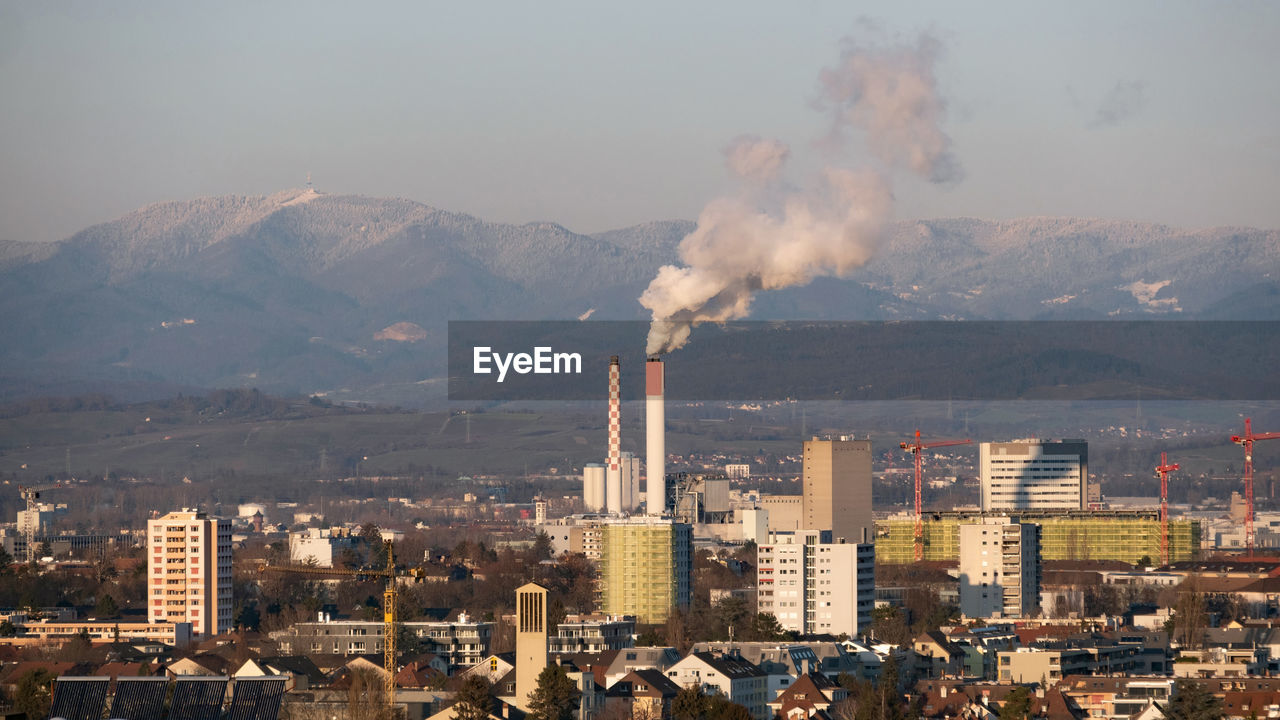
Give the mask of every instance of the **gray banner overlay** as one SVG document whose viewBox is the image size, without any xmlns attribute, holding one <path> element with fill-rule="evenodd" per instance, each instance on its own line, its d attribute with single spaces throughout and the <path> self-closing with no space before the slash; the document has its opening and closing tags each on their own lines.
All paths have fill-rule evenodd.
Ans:
<svg viewBox="0 0 1280 720">
<path fill-rule="evenodd" d="M 664 356 L 667 399 L 678 401 L 723 400 L 762 401 L 797 400 L 1002 400 L 1029 399 L 1078 400 L 1280 400 L 1280 321 L 927 322 L 739 322 L 695 327 L 688 345 Z M 606 399 L 609 356 L 620 356 L 623 400 L 643 400 L 646 322 L 512 321 L 455 321 L 449 323 L 449 399 L 465 401 L 577 401 Z"/>
</svg>

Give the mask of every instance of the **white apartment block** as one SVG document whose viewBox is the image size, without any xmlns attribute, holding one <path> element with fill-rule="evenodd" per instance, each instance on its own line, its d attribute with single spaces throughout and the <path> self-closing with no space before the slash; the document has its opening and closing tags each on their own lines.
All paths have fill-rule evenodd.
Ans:
<svg viewBox="0 0 1280 720">
<path fill-rule="evenodd" d="M 985 512 L 1002 512 L 1022 510 L 1088 510 L 1088 444 L 1083 440 L 1049 441 L 1035 438 L 1002 443 L 986 442 L 980 444 L 981 508 Z"/>
<path fill-rule="evenodd" d="M 782 532 L 770 533 L 768 544 L 757 545 L 758 611 L 772 614 L 783 628 L 803 635 L 826 634 L 855 636 L 870 626 L 875 597 L 873 544 L 831 542 L 831 531 L 802 530 L 792 533 Z"/>
<path fill-rule="evenodd" d="M 770 699 L 768 691 L 768 675 L 754 664 L 742 658 L 740 654 L 720 655 L 708 652 L 693 652 L 667 669 L 666 674 L 672 681 L 681 687 L 698 687 L 709 693 L 719 693 L 731 702 L 745 706 L 755 720 L 767 720 L 773 716 L 767 704 Z"/>
<path fill-rule="evenodd" d="M 148 618 L 150 622 L 191 623 L 193 637 L 200 640 L 232 630 L 232 568 L 230 519 L 209 517 L 205 512 L 185 509 L 148 521 L 148 585 L 149 591 Z"/>
<path fill-rule="evenodd" d="M 960 608 L 963 616 L 973 618 L 1031 618 L 1039 609 L 1041 566 L 1039 526 L 1032 523 L 1021 523 L 1006 517 L 992 517 L 980 523 L 960 524 L 959 529 L 959 558 Z"/>
<path fill-rule="evenodd" d="M 290 532 L 289 537 L 290 561 L 297 564 L 306 564 L 314 562 L 317 567 L 331 568 L 345 549 L 354 552 L 362 541 L 360 537 L 343 528 L 309 528 L 302 531 Z"/>
</svg>

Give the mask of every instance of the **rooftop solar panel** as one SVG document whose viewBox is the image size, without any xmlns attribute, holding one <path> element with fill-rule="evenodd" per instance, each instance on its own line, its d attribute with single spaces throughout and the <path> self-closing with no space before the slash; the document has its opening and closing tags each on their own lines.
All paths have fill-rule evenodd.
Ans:
<svg viewBox="0 0 1280 720">
<path fill-rule="evenodd" d="M 168 677 L 119 677 L 117 681 L 109 715 L 112 720 L 162 720 L 164 716 L 164 704 L 168 687 Z"/>
<path fill-rule="evenodd" d="M 228 677 L 199 677 L 181 676 L 176 679 L 168 720 L 218 720 L 221 713 Z"/>
<path fill-rule="evenodd" d="M 50 711 L 50 718 L 63 718 L 67 720 L 101 720 L 110 679 L 106 677 L 88 677 L 66 676 L 57 678 L 53 690 Z"/>
<path fill-rule="evenodd" d="M 226 720 L 277 720 L 280 710 L 285 689 L 286 679 L 281 677 L 246 677 L 236 679 L 233 690 L 233 696 Z"/>
</svg>

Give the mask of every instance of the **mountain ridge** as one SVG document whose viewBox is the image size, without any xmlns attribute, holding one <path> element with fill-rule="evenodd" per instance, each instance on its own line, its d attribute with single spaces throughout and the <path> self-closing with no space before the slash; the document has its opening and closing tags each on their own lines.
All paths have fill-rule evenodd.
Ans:
<svg viewBox="0 0 1280 720">
<path fill-rule="evenodd" d="M 10 340 L 0 354 L 0 398 L 27 395 L 63 382 L 204 387 L 253 386 L 280 392 L 325 392 L 411 385 L 441 375 L 445 320 L 480 319 L 645 319 L 637 298 L 662 264 L 678 263 L 678 242 L 696 226 L 684 220 L 660 220 L 593 234 L 580 234 L 555 223 L 500 224 L 407 199 L 325 194 L 294 188 L 265 196 L 223 196 L 152 204 L 109 222 L 96 224 L 54 244 L 0 243 L 0 333 Z M 1188 230 L 1152 223 L 1061 217 L 989 220 L 964 217 L 895 222 L 868 264 L 844 278 L 820 278 L 805 286 L 757 295 L 752 318 L 813 320 L 1182 318 L 1191 319 L 1280 319 L 1280 231 L 1233 227 Z M 426 337 L 402 343 L 385 330 L 401 322 L 421 327 Z"/>
</svg>

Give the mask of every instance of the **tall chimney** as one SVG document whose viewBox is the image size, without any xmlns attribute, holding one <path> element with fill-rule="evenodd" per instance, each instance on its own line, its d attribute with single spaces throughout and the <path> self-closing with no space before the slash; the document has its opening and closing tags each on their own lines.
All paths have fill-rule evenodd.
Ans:
<svg viewBox="0 0 1280 720">
<path fill-rule="evenodd" d="M 646 502 L 647 506 L 646 511 L 649 515 L 659 516 L 665 514 L 666 508 L 665 467 L 665 446 L 664 365 L 661 359 L 654 357 L 646 361 L 646 473 L 647 481 Z"/>
<path fill-rule="evenodd" d="M 609 376 L 608 437 L 608 448 L 606 484 L 606 507 L 609 513 L 621 515 L 623 498 L 622 483 L 620 438 L 620 368 L 619 357 L 615 355 L 610 357 Z"/>
</svg>

